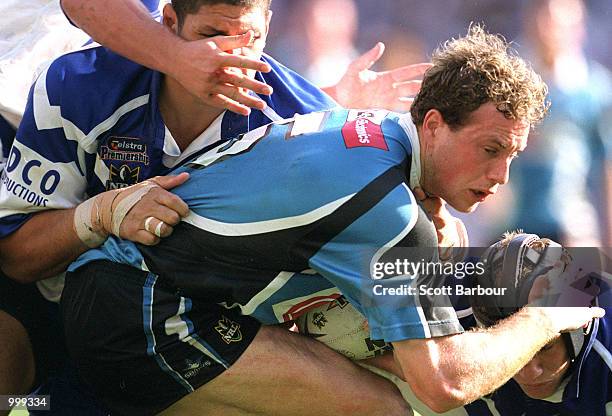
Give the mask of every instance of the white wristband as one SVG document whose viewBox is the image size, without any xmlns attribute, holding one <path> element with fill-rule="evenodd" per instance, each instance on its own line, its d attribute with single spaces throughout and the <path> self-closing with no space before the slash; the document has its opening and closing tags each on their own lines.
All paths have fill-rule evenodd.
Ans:
<svg viewBox="0 0 612 416">
<path fill-rule="evenodd" d="M 95 198 L 90 198 L 77 206 L 74 214 L 73 225 L 77 235 L 82 242 L 89 248 L 95 248 L 103 244 L 107 237 L 105 234 L 95 229 L 92 222 L 93 212 L 98 209 L 98 207 L 95 202 Z"/>
</svg>

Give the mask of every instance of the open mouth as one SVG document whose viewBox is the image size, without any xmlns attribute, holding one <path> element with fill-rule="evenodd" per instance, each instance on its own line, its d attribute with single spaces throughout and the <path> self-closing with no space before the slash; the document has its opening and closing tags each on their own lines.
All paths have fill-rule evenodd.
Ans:
<svg viewBox="0 0 612 416">
<path fill-rule="evenodd" d="M 485 200 L 490 194 L 491 193 L 483 191 L 475 190 L 471 190 L 471 191 L 477 200 L 481 202 Z"/>
</svg>

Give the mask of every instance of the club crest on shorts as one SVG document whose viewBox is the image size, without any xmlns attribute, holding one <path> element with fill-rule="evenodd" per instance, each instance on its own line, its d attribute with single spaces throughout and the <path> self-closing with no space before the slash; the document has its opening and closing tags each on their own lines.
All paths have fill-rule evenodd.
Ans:
<svg viewBox="0 0 612 416">
<path fill-rule="evenodd" d="M 223 318 L 219 320 L 217 326 L 215 326 L 215 330 L 220 334 L 222 339 L 225 343 L 230 344 L 233 342 L 240 342 L 242 339 L 242 334 L 240 330 L 240 325 L 224 316 L 221 317 Z"/>
<path fill-rule="evenodd" d="M 372 147 L 387 151 L 389 150 L 383 134 L 381 125 L 388 112 L 381 110 L 364 111 L 358 110 L 351 110 L 348 114 L 347 119 L 342 129 L 342 135 L 347 149 L 358 147 Z"/>
</svg>

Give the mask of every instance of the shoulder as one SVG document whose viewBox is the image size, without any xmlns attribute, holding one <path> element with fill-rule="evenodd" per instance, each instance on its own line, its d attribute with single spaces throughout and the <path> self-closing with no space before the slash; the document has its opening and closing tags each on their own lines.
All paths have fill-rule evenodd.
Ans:
<svg viewBox="0 0 612 416">
<path fill-rule="evenodd" d="M 68 53 L 57 58 L 40 74 L 33 87 L 24 119 L 35 122 L 38 129 L 53 128 L 69 125 L 71 129 L 88 134 L 92 128 L 99 125 L 124 106 L 143 101 L 148 103 L 153 77 L 155 72 L 128 60 L 100 46 L 92 45 L 80 50 Z"/>
<path fill-rule="evenodd" d="M 94 44 L 79 50 L 65 54 L 54 60 L 41 74 L 37 80 L 34 88 L 39 95 L 45 96 L 51 106 L 60 106 L 62 115 L 89 111 L 102 112 L 109 107 L 118 106 L 132 98 L 147 92 L 153 71 L 122 57 L 103 47 Z"/>
</svg>

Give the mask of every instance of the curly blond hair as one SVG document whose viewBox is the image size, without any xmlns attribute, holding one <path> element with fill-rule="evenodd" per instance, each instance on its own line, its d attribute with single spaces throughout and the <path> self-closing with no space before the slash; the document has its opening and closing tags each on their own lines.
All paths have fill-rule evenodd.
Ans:
<svg viewBox="0 0 612 416">
<path fill-rule="evenodd" d="M 471 24 L 467 36 L 447 41 L 436 50 L 432 58 L 433 66 L 426 72 L 421 89 L 412 106 L 411 113 L 414 123 L 421 127 L 428 110 L 437 109 L 451 128 L 458 128 L 465 124 L 471 112 L 491 101 L 506 118 L 526 121 L 533 125 L 542 119 L 546 114 L 549 104 L 546 98 L 548 89 L 540 77 L 510 46 L 502 36 L 488 33 L 479 25 Z"/>
</svg>

